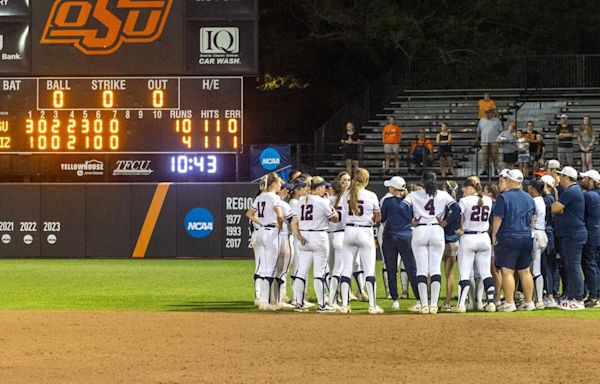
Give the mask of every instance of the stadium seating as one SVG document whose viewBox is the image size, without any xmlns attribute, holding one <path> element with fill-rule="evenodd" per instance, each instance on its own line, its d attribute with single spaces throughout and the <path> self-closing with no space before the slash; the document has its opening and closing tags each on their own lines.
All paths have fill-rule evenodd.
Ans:
<svg viewBox="0 0 600 384">
<path fill-rule="evenodd" d="M 518 120 L 519 128 L 525 128 L 526 120 L 533 120 L 536 124 L 536 129 L 544 134 L 548 159 L 554 154 L 554 138 L 556 127 L 562 113 L 568 114 L 570 122 L 577 131 L 583 116 L 590 116 L 593 123 L 596 118 L 600 118 L 600 89 L 540 89 L 534 90 L 510 89 L 484 90 L 480 89 L 466 90 L 407 90 L 402 93 L 371 120 L 360 128 L 360 135 L 364 143 L 360 165 L 370 170 L 373 180 L 389 177 L 382 174 L 382 165 L 384 158 L 383 147 L 381 143 L 381 133 L 389 115 L 394 115 L 403 131 L 400 174 L 404 176 L 409 175 L 408 164 L 409 145 L 415 138 L 419 129 L 425 129 L 428 137 L 435 144 L 435 138 L 442 122 L 448 124 L 453 136 L 453 150 L 457 167 L 457 178 L 463 178 L 476 172 L 476 156 L 475 136 L 478 120 L 478 101 L 486 90 L 490 92 L 504 121 Z M 317 172 L 327 175 L 334 175 L 345 168 L 343 157 L 340 150 L 338 154 L 331 154 L 317 168 Z M 436 158 L 431 169 L 439 173 L 439 163 Z M 600 152 L 595 152 L 594 161 L 600 161 Z"/>
</svg>

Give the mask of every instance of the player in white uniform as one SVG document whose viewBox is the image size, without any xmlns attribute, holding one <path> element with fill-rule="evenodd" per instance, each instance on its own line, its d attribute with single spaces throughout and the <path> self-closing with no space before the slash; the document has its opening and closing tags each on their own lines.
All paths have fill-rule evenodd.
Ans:
<svg viewBox="0 0 600 384">
<path fill-rule="evenodd" d="M 293 309 L 294 307 L 287 301 L 286 296 L 287 288 L 286 279 L 292 255 L 291 240 L 291 232 L 298 233 L 298 219 L 291 207 L 286 201 L 289 191 L 293 190 L 294 185 L 290 183 L 286 183 L 282 187 L 278 194 L 281 200 L 280 205 L 285 220 L 282 228 L 279 234 L 279 254 L 276 267 L 276 275 L 274 287 L 275 291 L 275 301 L 282 309 Z"/>
<path fill-rule="evenodd" d="M 548 238 L 546 232 L 546 206 L 543 195 L 546 183 L 542 180 L 532 180 L 528 188 L 528 192 L 533 198 L 535 206 L 535 219 L 532 219 L 532 227 L 534 241 L 532 251 L 532 271 L 534 282 L 536 297 L 536 309 L 545 309 L 545 305 L 543 300 L 544 280 L 541 267 L 542 259 L 542 253 L 546 247 L 548 242 Z"/>
<path fill-rule="evenodd" d="M 330 278 L 329 304 L 336 309 L 339 308 L 337 301 L 341 279 L 343 260 L 343 250 L 344 228 L 343 218 L 345 214 L 343 211 L 342 197 L 350 184 L 350 176 L 345 171 L 333 181 L 334 194 L 330 199 L 332 205 L 337 212 L 340 220 L 336 223 L 329 222 L 330 254 L 330 270 L 331 280 Z"/>
<path fill-rule="evenodd" d="M 381 215 L 378 198 L 374 193 L 365 189 L 369 182 L 369 173 L 366 169 L 358 168 L 355 173 L 353 182 L 349 191 L 343 195 L 343 211 L 347 213 L 344 219 L 345 228 L 344 239 L 344 257 L 341 282 L 342 306 L 340 310 L 343 313 L 350 313 L 349 303 L 348 305 L 353 263 L 357 254 L 360 254 L 366 277 L 366 288 L 368 293 L 370 314 L 384 313 L 382 309 L 376 305 L 376 283 L 375 270 L 376 254 L 373 227 L 381 222 Z"/>
<path fill-rule="evenodd" d="M 308 190 L 307 183 L 306 179 L 302 178 L 298 178 L 294 183 L 294 187 L 292 191 L 290 199 L 288 203 L 294 212 L 299 203 L 299 199 L 307 194 Z M 296 278 L 297 270 L 298 272 L 297 256 L 299 252 L 299 243 L 296 237 L 292 234 L 292 257 L 290 267 L 290 275 L 293 288 L 293 282 Z M 309 302 L 307 298 L 305 299 L 304 306 L 310 308 L 314 306 L 314 304 Z M 308 290 L 308 286 L 305 291 L 305 297 Z M 296 305 L 295 304 L 292 299 L 292 304 Z"/>
<path fill-rule="evenodd" d="M 412 192 L 404 199 L 404 202 L 413 208 L 413 225 L 415 226 L 411 243 L 416 263 L 418 288 L 421 304 L 421 314 L 438 313 L 438 302 L 441 285 L 441 262 L 445 246 L 444 231 L 440 224 L 443 218 L 446 208 L 456 201 L 446 192 L 437 188 L 437 178 L 434 172 L 426 172 L 423 177 L 424 189 Z M 427 280 L 428 274 L 431 278 L 431 302 L 428 304 L 428 284 Z"/>
<path fill-rule="evenodd" d="M 322 197 L 325 192 L 327 184 L 322 177 L 313 177 L 311 184 L 311 194 L 301 198 L 295 212 L 299 219 L 300 234 L 298 238 L 300 242 L 298 260 L 298 270 L 294 284 L 294 295 L 296 303 L 295 310 L 301 312 L 306 310 L 303 305 L 306 285 L 311 265 L 313 265 L 314 287 L 318 302 L 317 312 L 324 313 L 329 313 L 337 311 L 327 304 L 325 293 L 325 276 L 329 255 L 328 221 L 336 222 L 339 218 L 330 201 Z"/>
<path fill-rule="evenodd" d="M 470 279 L 475 262 L 482 279 L 487 298 L 487 304 L 484 308 L 488 312 L 496 312 L 495 302 L 494 304 L 495 290 L 494 280 L 491 274 L 491 254 L 492 250 L 489 232 L 489 221 L 493 202 L 491 198 L 482 194 L 483 190 L 480 184 L 468 178 L 463 185 L 463 197 L 459 202 L 462 218 L 461 231 L 461 237 L 458 252 L 458 260 L 460 277 L 457 306 L 453 312 L 466 312 L 466 302 L 470 286 Z"/>
<path fill-rule="evenodd" d="M 251 208 L 247 211 L 246 216 L 259 226 L 255 238 L 255 250 L 258 254 L 260 283 L 261 288 L 259 310 L 275 310 L 279 309 L 271 294 L 276 271 L 276 267 L 278 256 L 278 249 L 279 231 L 282 227 L 284 218 L 280 204 L 281 200 L 277 195 L 283 183 L 276 173 L 271 173 L 261 178 L 260 186 L 263 191 L 253 202 Z"/>
</svg>

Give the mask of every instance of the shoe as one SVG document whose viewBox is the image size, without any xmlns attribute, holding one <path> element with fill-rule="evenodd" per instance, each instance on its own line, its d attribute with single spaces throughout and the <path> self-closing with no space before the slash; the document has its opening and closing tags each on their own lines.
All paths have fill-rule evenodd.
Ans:
<svg viewBox="0 0 600 384">
<path fill-rule="evenodd" d="M 377 314 L 381 314 L 384 313 L 383 309 L 376 305 L 375 307 L 369 307 L 368 312 L 368 313 L 373 315 Z"/>
<path fill-rule="evenodd" d="M 519 311 L 534 311 L 536 308 L 534 303 L 532 302 L 527 303 L 523 302 L 518 308 Z"/>
<path fill-rule="evenodd" d="M 600 300 L 598 300 L 597 303 L 594 308 L 600 308 Z"/>
<path fill-rule="evenodd" d="M 466 306 L 462 305 L 458 305 L 454 307 L 451 310 L 452 313 L 466 313 L 467 311 Z"/>
<path fill-rule="evenodd" d="M 564 310 L 574 311 L 577 310 L 583 310 L 585 309 L 585 305 L 583 301 L 573 300 L 567 300 L 563 302 L 565 304 L 561 304 L 560 308 Z"/>
<path fill-rule="evenodd" d="M 446 312 L 448 312 L 452 310 L 452 307 L 450 303 L 443 303 L 442 310 Z"/>
<path fill-rule="evenodd" d="M 468 300 L 466 304 L 466 309 L 469 311 L 474 311 L 475 307 L 474 303 L 469 302 Z"/>
<path fill-rule="evenodd" d="M 366 292 L 363 292 L 358 294 L 358 300 L 361 302 L 368 302 L 369 300 L 369 298 Z"/>
<path fill-rule="evenodd" d="M 282 302 L 284 302 L 290 304 L 292 301 L 292 299 L 290 298 L 286 295 L 284 296 L 279 300 Z"/>
<path fill-rule="evenodd" d="M 358 301 L 358 298 L 353 294 L 355 293 L 350 292 L 349 295 L 349 301 Z"/>
<path fill-rule="evenodd" d="M 296 305 L 294 309 L 295 312 L 308 312 L 308 308 L 302 307 L 304 306 Z"/>
<path fill-rule="evenodd" d="M 536 302 L 535 305 L 536 310 L 541 310 L 545 309 L 545 305 L 543 301 L 538 301 L 540 302 Z"/>
<path fill-rule="evenodd" d="M 408 292 L 403 292 L 401 296 L 400 297 L 401 299 L 405 299 L 405 300 L 409 299 L 409 295 Z"/>
<path fill-rule="evenodd" d="M 339 312 L 343 314 L 347 314 L 351 313 L 351 309 L 350 307 L 346 307 L 342 306 L 341 308 L 340 306 Z"/>
<path fill-rule="evenodd" d="M 519 303 L 519 304 L 523 302 L 524 300 L 524 294 L 522 292 L 518 291 L 516 291 L 515 294 L 515 302 Z"/>
<path fill-rule="evenodd" d="M 593 308 L 597 305 L 598 301 L 599 300 L 593 299 L 588 299 L 588 300 L 584 302 L 585 309 L 586 308 Z"/>
<path fill-rule="evenodd" d="M 545 300 L 543 303 L 545 308 L 556 308 L 560 305 L 556 302 L 557 301 L 553 299 L 551 300 Z"/>
<path fill-rule="evenodd" d="M 484 308 L 485 312 L 489 312 L 491 313 L 496 312 L 496 306 L 493 302 L 488 304 L 484 306 L 486 307 Z"/>
<path fill-rule="evenodd" d="M 260 311 L 278 311 L 280 308 L 276 305 L 264 303 L 260 303 L 258 307 Z"/>
<path fill-rule="evenodd" d="M 421 304 L 418 301 L 416 304 L 406 309 L 410 312 L 416 313 L 420 313 L 422 308 Z"/>
<path fill-rule="evenodd" d="M 254 304 L 255 306 L 259 306 L 261 301 L 260 302 L 260 298 L 255 298 L 254 300 Z"/>
<path fill-rule="evenodd" d="M 324 305 L 326 306 L 319 306 L 317 309 L 317 313 L 335 313 L 336 311 L 336 309 L 328 305 Z"/>
<path fill-rule="evenodd" d="M 391 309 L 394 311 L 398 311 L 400 308 L 399 302 L 396 300 L 397 301 L 393 301 Z"/>
<path fill-rule="evenodd" d="M 295 306 L 289 303 L 282 301 L 279 304 L 280 308 L 284 310 L 288 310 L 296 308 L 295 307 Z"/>
<path fill-rule="evenodd" d="M 439 309 L 437 305 L 433 305 L 435 306 L 430 306 L 429 309 L 429 313 L 432 314 L 436 314 L 438 313 L 438 309 Z"/>
<path fill-rule="evenodd" d="M 483 303 L 477 303 L 477 310 L 481 312 L 483 312 L 485 310 L 484 305 Z"/>
<path fill-rule="evenodd" d="M 428 311 L 430 311 L 430 307 L 426 305 L 422 305 L 421 308 L 420 313 L 423 314 L 427 314 L 431 313 Z"/>
<path fill-rule="evenodd" d="M 507 303 L 503 303 L 503 304 L 498 307 L 497 306 L 497 311 L 500 312 L 513 312 L 517 311 L 516 305 L 513 303 L 509 304 Z"/>
<path fill-rule="evenodd" d="M 392 299 L 391 294 L 390 293 L 386 293 L 386 299 Z"/>
<path fill-rule="evenodd" d="M 315 304 L 307 300 L 304 300 L 304 307 L 309 308 L 309 309 L 315 307 Z"/>
</svg>

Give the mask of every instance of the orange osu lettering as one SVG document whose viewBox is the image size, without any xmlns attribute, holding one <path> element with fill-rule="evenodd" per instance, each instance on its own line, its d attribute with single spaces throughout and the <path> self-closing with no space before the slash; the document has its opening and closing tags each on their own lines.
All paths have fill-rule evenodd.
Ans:
<svg viewBox="0 0 600 384">
<path fill-rule="evenodd" d="M 55 0 L 48 19 L 40 43 L 45 44 L 71 44 L 87 55 L 107 55 L 116 52 L 123 43 L 149 43 L 158 39 L 162 33 L 174 0 Z"/>
</svg>

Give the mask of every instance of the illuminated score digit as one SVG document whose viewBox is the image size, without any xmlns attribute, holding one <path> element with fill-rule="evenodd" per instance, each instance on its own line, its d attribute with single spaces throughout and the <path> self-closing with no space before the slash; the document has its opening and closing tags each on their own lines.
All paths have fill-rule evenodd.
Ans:
<svg viewBox="0 0 600 384">
<path fill-rule="evenodd" d="M 106 108 L 113 108 L 114 106 L 114 92 L 111 90 L 107 90 L 103 92 L 103 107 Z"/>
<path fill-rule="evenodd" d="M 64 106 L 64 92 L 60 90 L 58 90 L 53 92 L 53 107 L 56 108 L 63 108 Z"/>
<path fill-rule="evenodd" d="M 180 119 L 176 120 L 176 132 L 179 133 L 183 133 L 182 139 L 182 143 L 189 149 L 192 145 L 192 140 L 190 134 L 192 130 L 192 128 L 191 119 L 187 119 L 179 120 Z"/>
<path fill-rule="evenodd" d="M 155 108 L 162 108 L 164 105 L 164 91 L 160 90 L 156 90 L 154 91 L 153 92 L 152 99 L 154 109 Z"/>
<path fill-rule="evenodd" d="M 233 148 L 236 149 L 238 148 L 238 140 L 237 136 L 238 128 L 238 123 L 236 119 L 229 119 L 228 122 L 228 132 L 233 135 Z"/>
</svg>

